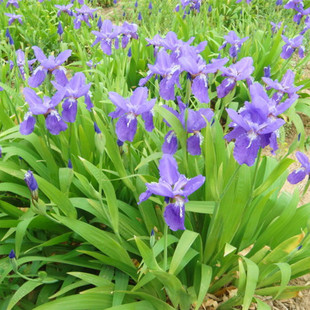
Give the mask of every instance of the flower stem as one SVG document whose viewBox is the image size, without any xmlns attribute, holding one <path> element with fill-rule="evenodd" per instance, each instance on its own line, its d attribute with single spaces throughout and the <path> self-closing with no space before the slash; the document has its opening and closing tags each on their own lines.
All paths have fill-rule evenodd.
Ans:
<svg viewBox="0 0 310 310">
<path fill-rule="evenodd" d="M 166 223 L 164 226 L 164 261 L 163 268 L 165 272 L 167 268 L 167 252 L 168 236 L 168 226 Z"/>
</svg>

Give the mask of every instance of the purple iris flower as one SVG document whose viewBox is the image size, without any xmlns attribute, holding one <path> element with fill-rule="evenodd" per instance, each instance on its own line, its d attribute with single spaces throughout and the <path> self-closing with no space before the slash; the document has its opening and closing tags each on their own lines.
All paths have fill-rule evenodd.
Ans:
<svg viewBox="0 0 310 310">
<path fill-rule="evenodd" d="M 169 55 L 165 50 L 161 50 L 158 54 L 156 61 L 154 65 L 148 64 L 149 70 L 146 78 L 141 79 L 139 82 L 139 86 L 143 86 L 155 73 L 163 77 L 159 85 L 160 89 L 159 92 L 161 97 L 166 100 L 174 100 L 175 96 L 174 89 L 174 84 L 181 88 L 179 81 L 179 76 L 181 72 L 181 67 L 175 55 L 173 54 Z"/>
<path fill-rule="evenodd" d="M 180 113 L 178 113 L 173 109 L 164 104 L 163 107 L 175 115 L 179 120 L 184 128 L 190 136 L 187 140 L 187 151 L 192 155 L 201 155 L 201 145 L 203 141 L 203 137 L 200 131 L 207 126 L 206 120 L 210 123 L 214 115 L 213 111 L 208 108 L 202 108 L 197 111 L 187 108 L 185 104 L 181 101 L 180 97 L 177 98 L 180 111 Z M 165 141 L 162 148 L 163 153 L 168 154 L 174 154 L 177 150 L 177 137 L 173 131 L 169 131 L 165 137 Z M 169 127 L 170 127 L 170 123 L 166 122 Z"/>
<path fill-rule="evenodd" d="M 229 35 L 224 36 L 225 41 L 224 41 L 223 45 L 219 47 L 219 51 L 220 50 L 226 47 L 227 44 L 231 44 L 231 46 L 229 50 L 229 53 L 232 58 L 236 58 L 240 50 L 242 45 L 249 37 L 247 37 L 240 39 L 234 31 L 231 31 L 227 34 Z"/>
<path fill-rule="evenodd" d="M 36 200 L 37 202 L 38 198 L 38 185 L 36 180 L 31 170 L 29 170 L 25 173 L 24 180 L 29 189 L 31 193 L 32 199 Z"/>
<path fill-rule="evenodd" d="M 181 64 L 181 68 L 185 71 L 189 72 L 191 76 L 192 84 L 192 91 L 196 98 L 202 103 L 209 103 L 208 88 L 208 84 L 207 73 L 216 73 L 217 71 L 222 69 L 224 65 L 228 62 L 228 58 L 217 59 L 213 59 L 211 63 L 207 64 L 203 58 L 200 55 L 196 53 L 195 48 L 189 46 L 189 47 L 184 48 L 183 56 L 179 58 L 179 63 Z"/>
<path fill-rule="evenodd" d="M 122 48 L 126 48 L 126 47 L 131 39 L 138 39 L 137 31 L 138 27 L 136 24 L 130 24 L 125 21 L 123 25 L 122 25 L 120 29 L 120 33 L 123 35 L 122 38 Z"/>
<path fill-rule="evenodd" d="M 253 59 L 250 57 L 246 57 L 241 59 L 241 60 L 227 68 L 223 68 L 220 70 L 224 73 L 221 75 L 227 77 L 222 82 L 217 88 L 217 93 L 219 98 L 222 98 L 229 94 L 228 93 L 232 91 L 236 85 L 237 81 L 246 79 L 251 77 L 250 76 L 254 70 L 253 63 Z"/>
<path fill-rule="evenodd" d="M 152 7 L 152 2 L 150 0 L 148 7 L 149 10 L 152 10 L 153 6 Z"/>
<path fill-rule="evenodd" d="M 135 6 L 136 9 L 138 6 L 138 1 L 136 0 L 135 3 L 134 7 Z"/>
<path fill-rule="evenodd" d="M 14 41 L 9 31 L 9 28 L 7 28 L 6 31 L 5 36 L 8 38 L 9 42 L 10 45 L 14 45 Z"/>
<path fill-rule="evenodd" d="M 109 98 L 112 102 L 117 108 L 115 111 L 109 114 L 112 118 L 119 118 L 116 124 L 116 133 L 119 140 L 123 142 L 127 140 L 128 141 L 132 142 L 134 138 L 137 128 L 137 116 L 141 114 L 145 124 L 145 129 L 148 131 L 152 131 L 154 127 L 153 122 L 153 118 L 152 109 L 155 104 L 157 98 L 147 101 L 148 93 L 148 89 L 145 87 L 137 87 L 134 91 L 130 98 L 124 98 L 118 94 L 114 92 L 109 92 Z"/>
<path fill-rule="evenodd" d="M 22 19 L 22 15 L 11 14 L 9 13 L 5 13 L 5 15 L 9 17 L 9 21 L 8 24 L 10 25 L 16 20 L 21 24 L 23 24 Z"/>
<path fill-rule="evenodd" d="M 147 190 L 143 193 L 140 196 L 138 204 L 148 199 L 152 194 L 167 197 L 169 204 L 165 207 L 164 216 L 165 221 L 169 228 L 174 231 L 179 230 L 185 230 L 184 222 L 185 218 L 185 204 L 188 200 L 188 196 L 190 195 L 202 186 L 206 178 L 200 175 L 190 179 L 178 172 L 178 166 L 176 161 L 172 155 L 164 154 L 159 163 L 159 168 L 160 178 L 158 183 L 153 182 L 151 183 L 146 183 Z"/>
<path fill-rule="evenodd" d="M 299 25 L 301 21 L 304 16 L 308 17 L 310 13 L 310 8 L 304 10 L 303 8 L 299 8 L 295 10 L 298 12 L 296 15 L 294 15 L 293 21 L 297 23 Z"/>
<path fill-rule="evenodd" d="M 296 184 L 300 182 L 307 176 L 309 177 L 310 175 L 310 163 L 308 157 L 304 154 L 300 152 L 296 152 L 296 156 L 298 160 L 301 164 L 301 167 L 298 169 L 293 171 L 288 177 L 288 181 L 292 184 Z"/>
<path fill-rule="evenodd" d="M 26 113 L 24 120 L 20 126 L 20 131 L 22 135 L 27 135 L 33 132 L 36 120 L 33 115 L 39 115 L 41 114 L 46 116 L 46 127 L 53 135 L 57 135 L 61 131 L 66 130 L 67 126 L 54 108 L 59 104 L 63 98 L 66 90 L 62 89 L 56 92 L 52 98 L 44 96 L 43 100 L 36 94 L 34 90 L 26 87 L 23 91 L 26 101 L 28 104 L 30 109 L 30 113 Z"/>
<path fill-rule="evenodd" d="M 200 7 L 201 7 L 202 0 L 181 0 L 181 4 L 183 8 L 184 11 L 189 5 L 189 10 L 196 10 L 198 12 L 200 11 Z"/>
<path fill-rule="evenodd" d="M 284 8 L 287 9 L 292 9 L 296 10 L 298 9 L 302 9 L 304 6 L 303 0 L 289 0 L 285 6 L 284 4 Z"/>
<path fill-rule="evenodd" d="M 29 79 L 28 82 L 31 87 L 37 87 L 41 85 L 45 79 L 46 76 L 48 72 L 53 74 L 57 74 L 58 71 L 62 71 L 65 69 L 60 66 L 70 57 L 72 51 L 71 50 L 67 50 L 63 52 L 60 53 L 56 58 L 52 55 L 51 55 L 47 58 L 43 52 L 39 47 L 35 46 L 33 46 L 34 53 L 36 57 L 36 59 L 40 62 L 40 66 L 36 68 L 32 75 Z"/>
<path fill-rule="evenodd" d="M 269 90 L 270 88 L 274 89 L 278 92 L 273 95 L 273 99 L 277 102 L 280 102 L 286 92 L 289 98 L 296 94 L 296 92 L 302 88 L 303 86 L 294 87 L 295 72 L 291 71 L 292 70 L 287 70 L 280 83 L 278 80 L 273 81 L 273 80 L 267 77 L 262 77 L 263 81 L 267 84 Z"/>
<path fill-rule="evenodd" d="M 93 13 L 98 9 L 92 9 L 88 7 L 88 6 L 84 4 L 79 10 L 77 7 L 76 11 L 77 13 L 75 14 L 74 27 L 75 29 L 79 29 L 81 26 L 81 22 L 84 21 L 90 28 L 91 26 L 91 24 L 89 22 L 89 18 L 94 19 Z"/>
<path fill-rule="evenodd" d="M 262 85 L 258 83 L 254 83 L 250 88 L 252 103 L 246 102 L 244 107 L 240 109 L 239 114 L 235 111 L 231 109 L 226 109 L 229 116 L 232 120 L 230 126 L 234 129 L 224 137 L 228 141 L 235 139 L 234 157 L 240 165 L 245 164 L 249 166 L 253 165 L 257 156 L 259 149 L 270 145 L 274 152 L 278 147 L 277 143 L 278 129 L 286 122 L 282 119 L 277 117 L 291 106 L 297 98 L 299 96 L 296 95 L 282 103 L 278 104 L 265 93 Z"/>
<path fill-rule="evenodd" d="M 61 14 L 62 13 L 69 14 L 67 15 L 72 16 L 73 14 L 71 10 L 70 10 L 73 5 L 74 4 L 70 4 L 66 5 L 55 5 L 55 6 L 58 10 L 57 14 L 58 18 Z"/>
<path fill-rule="evenodd" d="M 279 6 L 283 4 L 283 0 L 277 0 L 276 3 L 277 6 Z"/>
<path fill-rule="evenodd" d="M 118 36 L 120 32 L 120 27 L 118 26 L 113 25 L 111 21 L 109 20 L 105 20 L 102 25 L 100 31 L 92 31 L 92 32 L 96 37 L 96 39 L 92 45 L 93 46 L 100 42 L 100 45 L 103 52 L 107 55 L 111 55 L 112 53 L 112 46 L 113 40 L 119 41 L 118 40 Z"/>
<path fill-rule="evenodd" d="M 20 71 L 20 73 L 23 79 L 25 80 L 25 73 L 24 69 L 25 63 L 25 53 L 20 49 L 16 51 L 17 61 L 17 65 Z M 36 59 L 33 59 L 28 61 L 28 65 L 29 71 L 32 71 L 32 65 L 35 61 L 36 63 Z"/>
<path fill-rule="evenodd" d="M 138 20 L 141 21 L 142 19 L 142 15 L 140 11 L 138 14 Z"/>
<path fill-rule="evenodd" d="M 88 94 L 91 84 L 92 83 L 86 84 L 86 80 L 85 76 L 82 72 L 78 72 L 72 77 L 70 81 L 66 80 L 64 84 L 60 85 L 54 82 L 52 82 L 55 88 L 58 90 L 66 91 L 64 97 L 65 99 L 62 105 L 63 110 L 62 113 L 62 117 L 64 121 L 72 123 L 75 121 L 77 112 L 77 99 Z"/>
<path fill-rule="evenodd" d="M 298 50 L 298 54 L 300 58 L 303 58 L 304 56 L 304 48 L 302 45 L 303 40 L 303 36 L 301 35 L 291 39 L 288 39 L 286 36 L 282 35 L 282 38 L 286 44 L 282 47 L 282 51 L 280 56 L 284 59 L 286 59 L 290 58 L 295 51 Z"/>
<path fill-rule="evenodd" d="M 17 7 L 15 8 L 19 8 L 19 4 L 18 1 L 20 0 L 8 0 L 6 6 L 7 7 L 9 7 L 11 5 Z"/>
</svg>

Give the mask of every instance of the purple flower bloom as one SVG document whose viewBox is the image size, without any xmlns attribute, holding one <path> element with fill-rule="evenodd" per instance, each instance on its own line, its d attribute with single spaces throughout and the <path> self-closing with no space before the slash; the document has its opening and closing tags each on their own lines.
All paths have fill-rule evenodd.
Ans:
<svg viewBox="0 0 310 310">
<path fill-rule="evenodd" d="M 105 20 L 102 25 L 100 31 L 92 31 L 93 34 L 97 37 L 93 44 L 91 45 L 93 46 L 100 42 L 100 45 L 103 52 L 107 55 L 111 55 L 112 53 L 112 48 L 111 50 L 113 40 L 117 38 L 120 32 L 120 27 L 113 25 L 111 21 L 109 20 Z"/>
<path fill-rule="evenodd" d="M 189 5 L 189 13 L 190 11 L 190 10 L 194 10 L 198 12 L 200 11 L 201 4 L 202 0 L 181 0 L 181 4 L 183 8 L 184 11 Z"/>
<path fill-rule="evenodd" d="M 274 89 L 278 92 L 273 95 L 273 99 L 277 102 L 280 102 L 286 92 L 289 98 L 296 94 L 297 91 L 303 87 L 303 86 L 294 87 L 294 85 L 295 73 L 290 70 L 287 70 L 280 83 L 277 79 L 274 81 L 267 77 L 262 77 L 263 81 L 267 84 L 269 90 L 270 88 Z"/>
<path fill-rule="evenodd" d="M 156 61 L 154 65 L 148 64 L 149 69 L 147 77 L 140 80 L 139 82 L 139 86 L 142 86 L 155 74 L 161 75 L 163 78 L 159 84 L 160 90 L 159 92 L 161 97 L 166 100 L 174 100 L 175 96 L 174 89 L 174 84 L 181 88 L 179 81 L 179 76 L 181 72 L 181 67 L 175 55 L 173 54 L 169 55 L 165 50 L 161 50 L 158 54 Z"/>
<path fill-rule="evenodd" d="M 9 25 L 10 25 L 16 20 L 21 24 L 23 24 L 21 17 L 22 19 L 22 15 L 11 14 L 9 13 L 5 13 L 5 15 L 9 17 Z"/>
<path fill-rule="evenodd" d="M 131 38 L 132 39 L 138 39 L 137 31 L 138 27 L 136 24 L 130 24 L 125 21 L 124 23 L 119 30 L 122 35 L 122 48 L 126 48 Z"/>
<path fill-rule="evenodd" d="M 178 103 L 180 109 L 180 113 L 178 113 L 173 109 L 165 105 L 163 107 L 175 115 L 179 120 L 184 128 L 190 136 L 187 140 L 187 148 L 188 152 L 192 155 L 201 155 L 201 145 L 203 141 L 203 137 L 199 131 L 207 126 L 206 119 L 209 123 L 214 115 L 212 110 L 208 108 L 202 108 L 197 111 L 187 108 L 183 102 L 182 102 L 180 97 L 177 97 Z M 168 154 L 174 154 L 177 150 L 177 137 L 173 131 L 169 131 L 165 137 L 165 140 L 162 149 L 163 153 Z M 170 127 L 170 123 L 166 122 L 169 127 Z"/>
<path fill-rule="evenodd" d="M 159 168 L 160 178 L 158 183 L 153 182 L 151 183 L 146 183 L 147 190 L 143 193 L 140 196 L 138 204 L 148 199 L 152 194 L 170 198 L 169 199 L 169 204 L 165 207 L 164 216 L 165 220 L 170 229 L 174 231 L 179 230 L 185 230 L 184 222 L 185 218 L 185 204 L 188 200 L 188 196 L 190 195 L 202 186 L 206 178 L 200 175 L 190 179 L 179 173 L 177 163 L 172 155 L 164 154 L 159 164 Z"/>
<path fill-rule="evenodd" d="M 17 7 L 15 8 L 19 8 L 19 4 L 18 1 L 20 0 L 8 0 L 6 6 L 7 7 L 9 7 L 11 5 Z"/>
<path fill-rule="evenodd" d="M 71 10 L 70 10 L 73 5 L 74 4 L 70 4 L 66 5 L 55 5 L 55 6 L 58 10 L 57 14 L 58 18 L 61 14 L 62 13 L 69 14 L 67 15 L 72 16 L 73 14 Z"/>
<path fill-rule="evenodd" d="M 286 9 L 295 9 L 293 10 L 302 9 L 304 7 L 303 0 L 289 0 L 285 6 L 283 7 Z"/>
<path fill-rule="evenodd" d="M 138 1 L 136 0 L 135 3 L 134 7 L 135 6 L 136 9 L 138 6 Z"/>
<path fill-rule="evenodd" d="M 63 110 L 62 113 L 62 117 L 64 121 L 73 123 L 75 121 L 77 112 L 77 99 L 88 94 L 91 84 L 92 83 L 86 84 L 86 80 L 85 76 L 82 72 L 78 72 L 72 77 L 69 82 L 64 75 L 64 81 L 63 79 L 62 84 L 58 84 L 54 82 L 52 82 L 55 88 L 60 91 L 65 92 L 64 98 L 66 98 L 62 106 Z"/>
<path fill-rule="evenodd" d="M 57 134 L 57 128 L 54 128 L 51 126 L 48 127 L 48 119 L 51 120 L 51 114 L 55 116 L 55 114 L 59 116 L 57 111 L 53 109 L 60 103 L 63 98 L 65 94 L 65 90 L 62 89 L 56 92 L 54 96 L 51 98 L 44 96 L 43 100 L 36 94 L 34 90 L 26 87 L 23 91 L 26 101 L 30 108 L 30 113 L 26 113 L 24 120 L 20 126 L 20 132 L 25 135 L 32 133 L 35 123 L 35 119 L 32 115 L 41 115 L 39 114 L 47 115 L 46 121 L 46 125 L 49 130 L 52 134 Z M 57 120 L 61 123 L 62 128 L 67 127 L 66 123 L 64 127 L 62 119 Z"/>
<path fill-rule="evenodd" d="M 36 200 L 37 202 L 38 198 L 38 185 L 36 179 L 35 179 L 31 170 L 28 170 L 25 175 L 24 178 L 24 180 L 29 189 L 31 193 L 32 199 Z"/>
<path fill-rule="evenodd" d="M 229 92 L 233 90 L 236 85 L 237 81 L 242 80 L 249 78 L 252 73 L 254 70 L 253 63 L 253 59 L 250 57 L 246 57 L 241 59 L 241 60 L 227 68 L 222 68 L 221 71 L 223 72 L 222 76 L 226 76 L 228 78 L 225 78 L 222 82 L 217 88 L 217 93 L 219 98 L 222 98 L 226 96 Z"/>
<path fill-rule="evenodd" d="M 276 3 L 277 7 L 278 6 L 283 4 L 283 0 L 277 0 Z"/>
<path fill-rule="evenodd" d="M 240 39 L 234 31 L 231 31 L 227 34 L 229 35 L 224 36 L 225 41 L 224 42 L 222 46 L 220 46 L 219 50 L 220 50 L 226 47 L 227 44 L 231 44 L 231 46 L 229 50 L 229 53 L 232 58 L 236 58 L 238 54 L 243 43 L 247 40 L 248 40 L 248 37 L 247 37 Z"/>
<path fill-rule="evenodd" d="M 308 19 L 308 17 L 310 13 L 310 8 L 304 10 L 303 8 L 299 8 L 295 10 L 298 12 L 295 16 L 294 15 L 293 21 L 297 23 L 299 25 L 303 17 L 306 16 Z"/>
<path fill-rule="evenodd" d="M 296 152 L 296 156 L 298 160 L 301 164 L 301 167 L 298 169 L 293 171 L 288 177 L 288 181 L 292 184 L 296 184 L 300 182 L 307 176 L 309 177 L 310 173 L 310 163 L 308 157 L 304 154 L 300 152 Z"/>
<path fill-rule="evenodd" d="M 79 29 L 81 26 L 81 22 L 84 21 L 90 28 L 91 26 L 91 24 L 89 22 L 89 18 L 94 19 L 93 13 L 98 9 L 92 9 L 88 7 L 88 6 L 84 4 L 80 9 L 76 9 L 76 13 L 77 12 L 75 15 L 74 26 L 75 29 Z"/>
<path fill-rule="evenodd" d="M 298 54 L 300 58 L 303 58 L 304 56 L 304 48 L 302 45 L 303 40 L 303 36 L 301 35 L 291 39 L 288 39 L 286 36 L 282 35 L 282 38 L 286 44 L 282 47 L 282 52 L 280 56 L 284 59 L 287 59 L 291 57 L 294 52 L 294 51 L 298 50 Z"/>
<path fill-rule="evenodd" d="M 182 57 L 179 58 L 179 62 L 183 70 L 188 72 L 191 74 L 192 86 L 192 91 L 196 98 L 202 103 L 209 103 L 207 74 L 210 73 L 216 73 L 217 71 L 222 69 L 224 65 L 228 62 L 228 58 L 218 59 L 213 59 L 211 63 L 207 65 L 204 60 L 196 51 L 194 47 L 187 46 L 183 48 Z"/>
<path fill-rule="evenodd" d="M 271 31 L 272 31 L 273 34 L 276 34 L 279 30 L 281 27 L 283 22 L 276 23 L 272 22 L 270 22 L 270 23 L 272 27 Z M 286 30 L 287 26 L 286 24 L 283 29 L 282 34 L 286 33 L 285 32 L 285 28 Z"/>
<path fill-rule="evenodd" d="M 147 131 L 152 131 L 154 127 L 153 123 L 152 110 L 153 106 L 155 105 L 156 99 L 152 99 L 149 101 L 147 101 L 148 93 L 148 89 L 145 87 L 137 87 L 134 91 L 130 98 L 124 98 L 118 94 L 114 92 L 109 92 L 109 98 L 112 102 L 117 108 L 115 111 L 109 114 L 112 118 L 119 118 L 116 124 L 116 133 L 119 140 L 123 142 L 127 140 L 128 141 L 132 142 L 134 138 L 137 128 L 137 116 L 141 114 L 143 119 L 145 123 L 145 127 Z"/>
<path fill-rule="evenodd" d="M 305 25 L 304 29 L 300 32 L 300 35 L 304 35 L 310 28 L 310 17 L 307 17 L 305 20 Z"/>
<path fill-rule="evenodd" d="M 35 46 L 31 47 L 33 48 L 36 58 L 40 63 L 40 66 L 36 68 L 33 74 L 29 79 L 28 82 L 30 86 L 35 88 L 36 87 L 40 86 L 43 82 L 44 81 L 47 74 L 49 72 L 53 74 L 57 74 L 58 70 L 59 71 L 65 70 L 60 66 L 70 57 L 72 51 L 71 50 L 67 50 L 63 52 L 60 53 L 56 58 L 52 55 L 51 55 L 47 58 L 43 52 L 39 47 Z"/>
<path fill-rule="evenodd" d="M 150 0 L 148 7 L 149 10 L 152 10 L 153 6 L 152 7 L 152 2 Z"/>
<path fill-rule="evenodd" d="M 240 109 L 239 114 L 235 111 L 231 109 L 227 109 L 228 114 L 232 120 L 230 126 L 234 129 L 224 137 L 228 142 L 236 138 L 234 153 L 234 157 L 239 164 L 247 164 L 249 167 L 253 165 L 257 156 L 259 149 L 269 145 L 270 145 L 274 152 L 278 148 L 277 141 L 278 130 L 285 122 L 276 116 L 282 113 L 292 105 L 297 98 L 297 94 L 279 105 L 273 99 L 269 99 L 262 86 L 258 83 L 254 83 L 250 88 L 252 103 L 246 102 L 244 108 Z"/>
<path fill-rule="evenodd" d="M 141 21 L 142 19 L 142 15 L 140 11 L 138 14 L 138 20 Z"/>
</svg>

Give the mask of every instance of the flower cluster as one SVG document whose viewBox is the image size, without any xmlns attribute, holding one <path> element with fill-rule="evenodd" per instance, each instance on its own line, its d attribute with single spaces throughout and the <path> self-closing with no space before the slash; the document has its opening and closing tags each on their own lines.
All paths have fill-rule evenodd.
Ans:
<svg viewBox="0 0 310 310">
<path fill-rule="evenodd" d="M 130 24 L 126 22 L 121 26 L 113 25 L 110 20 L 105 20 L 100 27 L 99 31 L 91 31 L 97 37 L 92 45 L 93 46 L 99 43 L 103 52 L 107 55 L 112 55 L 112 45 L 114 41 L 114 46 L 117 50 L 119 47 L 119 41 L 121 41 L 122 48 L 126 48 L 128 44 L 131 39 L 138 39 L 138 33 L 137 35 L 138 26 L 135 24 Z"/>
<path fill-rule="evenodd" d="M 178 102 L 180 113 L 177 112 L 173 109 L 166 105 L 162 106 L 169 111 L 177 117 L 181 123 L 184 129 L 190 137 L 187 140 L 187 148 L 188 152 L 192 155 L 201 155 L 201 145 L 203 141 L 203 137 L 200 131 L 207 126 L 206 121 L 210 122 L 214 114 L 212 110 L 208 108 L 204 108 L 197 110 L 197 111 L 186 107 L 186 105 L 182 102 L 180 97 L 178 97 Z M 171 130 L 166 134 L 162 148 L 163 153 L 168 154 L 173 154 L 177 151 L 178 145 L 177 137 L 173 130 Z M 167 121 L 167 123 L 170 128 L 170 125 Z"/>
<path fill-rule="evenodd" d="M 151 183 L 146 183 L 147 190 L 140 195 L 139 202 L 140 203 L 147 200 L 152 194 L 163 196 L 168 204 L 165 208 L 164 215 L 165 220 L 170 229 L 174 231 L 179 230 L 185 230 L 184 219 L 185 221 L 185 204 L 188 200 L 188 196 L 190 195 L 202 186 L 206 178 L 200 175 L 190 179 L 187 178 L 178 172 L 178 166 L 176 161 L 172 155 L 166 154 L 165 153 L 159 163 L 159 168 L 160 178 L 158 183 L 153 182 Z"/>
<path fill-rule="evenodd" d="M 250 93 L 252 102 L 245 102 L 245 106 L 240 109 L 238 113 L 232 109 L 227 109 L 227 113 L 232 120 L 230 126 L 234 129 L 224 137 L 229 141 L 235 139 L 234 157 L 239 164 L 247 164 L 249 167 L 253 165 L 257 156 L 259 149 L 270 145 L 273 151 L 277 150 L 278 146 L 277 143 L 278 129 L 286 122 L 278 116 L 284 112 L 297 100 L 298 96 L 296 93 L 291 93 L 290 97 L 282 102 L 273 98 L 269 98 L 262 85 L 258 83 L 255 83 L 250 86 Z M 277 99 L 284 96 L 277 95 Z"/>
<path fill-rule="evenodd" d="M 52 96 L 43 96 L 43 98 L 37 95 L 33 89 L 25 87 L 23 91 L 25 99 L 29 106 L 29 110 L 25 115 L 23 122 L 20 125 L 20 131 L 22 135 L 27 135 L 33 132 L 36 121 L 35 115 L 44 115 L 46 127 L 51 134 L 57 135 L 62 131 L 64 131 L 68 128 L 66 122 L 72 123 L 75 121 L 77 112 L 77 99 L 84 96 L 87 109 L 90 110 L 93 106 L 90 100 L 89 91 L 91 84 L 86 84 L 86 79 L 84 74 L 80 72 L 76 73 L 69 81 L 66 76 L 65 69 L 61 66 L 68 58 L 71 54 L 71 50 L 67 50 L 61 53 L 55 58 L 52 54 L 47 58 L 39 47 L 35 46 L 33 48 L 36 58 L 40 63 L 28 80 L 29 87 L 39 87 L 44 81 L 47 75 L 53 75 L 56 79 L 50 83 L 55 87 L 56 91 Z M 18 59 L 17 63 L 20 69 L 22 76 L 24 76 L 23 65 L 24 67 L 24 53 L 18 50 Z M 63 100 L 61 116 L 57 107 Z M 32 59 L 28 64 L 36 61 Z"/>
</svg>

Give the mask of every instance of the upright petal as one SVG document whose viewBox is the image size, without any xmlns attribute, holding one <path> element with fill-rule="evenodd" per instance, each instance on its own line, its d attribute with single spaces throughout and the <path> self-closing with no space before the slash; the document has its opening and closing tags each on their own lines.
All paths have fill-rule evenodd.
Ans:
<svg viewBox="0 0 310 310">
<path fill-rule="evenodd" d="M 175 159 L 172 155 L 168 154 L 164 154 L 162 158 L 159 162 L 159 167 L 160 177 L 169 184 L 172 185 L 176 183 L 179 177 L 178 167 L 177 163 Z"/>
<path fill-rule="evenodd" d="M 41 49 L 37 46 L 33 46 L 32 48 L 36 57 L 37 60 L 41 63 L 47 59 L 45 55 Z"/>
</svg>

